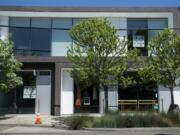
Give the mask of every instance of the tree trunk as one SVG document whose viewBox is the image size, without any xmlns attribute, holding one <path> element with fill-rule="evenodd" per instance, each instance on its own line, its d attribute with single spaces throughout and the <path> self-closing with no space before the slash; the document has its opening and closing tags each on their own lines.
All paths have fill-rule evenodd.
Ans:
<svg viewBox="0 0 180 135">
<path fill-rule="evenodd" d="M 141 90 L 140 86 L 139 88 L 138 86 L 136 91 L 137 93 L 137 111 L 139 111 L 139 93 Z"/>
<path fill-rule="evenodd" d="M 170 91 L 171 99 L 171 103 L 168 111 L 169 113 L 174 112 L 174 111 L 178 106 L 179 105 L 175 105 L 174 102 L 174 94 L 172 93 L 174 93 L 173 89 L 174 89 L 173 85 L 171 88 L 170 86 Z"/>
<path fill-rule="evenodd" d="M 109 111 L 108 110 L 108 88 L 105 84 L 105 86 L 102 87 L 104 87 L 105 97 L 105 112 Z"/>
<path fill-rule="evenodd" d="M 174 106 L 174 96 L 173 91 L 173 87 L 170 87 L 171 100 L 171 105 Z"/>
</svg>

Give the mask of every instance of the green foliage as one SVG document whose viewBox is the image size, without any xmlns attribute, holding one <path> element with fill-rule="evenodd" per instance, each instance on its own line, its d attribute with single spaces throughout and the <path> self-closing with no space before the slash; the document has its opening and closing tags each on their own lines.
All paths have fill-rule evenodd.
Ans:
<svg viewBox="0 0 180 135">
<path fill-rule="evenodd" d="M 21 78 L 17 76 L 16 71 L 20 70 L 21 64 L 21 63 L 16 60 L 13 54 L 12 44 L 13 46 L 13 44 L 11 40 L 10 39 L 2 40 L 0 38 L 0 90 L 3 91 L 8 91 L 16 86 L 21 84 L 22 83 Z"/>
<path fill-rule="evenodd" d="M 94 120 L 94 127 L 114 128 L 123 128 L 128 127 L 126 128 L 133 127 L 166 127 L 173 126 L 172 122 L 167 118 L 162 116 L 161 114 L 150 112 L 141 113 L 129 112 L 130 113 L 127 112 L 123 113 L 114 113 L 106 114 L 103 116 Z"/>
<path fill-rule="evenodd" d="M 73 69 L 71 72 L 71 74 L 77 84 L 81 87 L 93 86 L 102 87 L 110 85 L 117 84 L 118 79 L 122 84 L 127 85 L 131 82 L 131 78 L 127 78 L 123 77 L 124 72 L 129 68 L 128 61 L 131 59 L 135 59 L 137 55 L 137 51 L 133 50 L 127 51 L 128 43 L 126 39 L 120 39 L 117 34 L 117 30 L 111 26 L 110 22 L 105 19 L 92 18 L 88 20 L 83 21 L 76 25 L 71 29 L 70 35 L 74 42 L 74 45 L 68 50 L 67 57 L 73 64 Z"/>
<path fill-rule="evenodd" d="M 92 117 L 80 116 L 71 116 L 73 117 L 69 117 L 66 121 L 67 126 L 68 124 L 69 129 L 77 130 L 82 129 L 85 127 L 87 128 L 91 128 L 93 124 L 93 118 Z"/>
<path fill-rule="evenodd" d="M 174 100 L 173 91 L 174 87 L 179 86 L 180 84 L 180 80 L 178 79 L 180 76 L 180 36 L 176 35 L 175 33 L 168 29 L 165 29 L 164 31 L 160 33 L 155 37 L 151 40 L 148 46 L 148 49 L 150 53 L 150 56 L 146 59 L 141 59 L 141 64 L 143 65 L 142 67 L 138 72 L 141 77 L 142 80 L 147 80 L 145 81 L 152 80 L 156 81 L 160 84 L 161 84 L 170 89 L 171 95 L 171 104 L 174 105 Z"/>
<path fill-rule="evenodd" d="M 161 112 L 162 116 L 166 117 L 172 121 L 175 127 L 176 126 L 180 126 L 180 113 L 178 112 L 179 113 L 170 112 L 168 113 L 162 113 Z"/>
<path fill-rule="evenodd" d="M 69 127 L 69 129 L 77 130 L 85 128 L 121 128 L 140 127 L 169 127 L 180 126 L 180 114 L 171 113 L 165 114 L 167 113 L 149 112 L 148 111 L 146 112 L 127 111 L 123 112 L 115 111 L 113 112 L 109 112 L 100 117 L 96 117 L 78 116 L 73 116 L 66 119 L 66 123 Z"/>
<path fill-rule="evenodd" d="M 180 36 L 176 35 L 175 33 L 168 29 L 165 29 L 164 31 L 154 38 L 152 40 L 149 44 L 150 56 L 151 56 L 149 61 L 152 69 L 151 71 L 152 71 L 156 72 L 157 77 L 154 79 L 159 80 L 160 84 L 161 83 L 168 87 L 172 86 L 170 85 L 176 86 L 180 84 L 180 82 L 177 82 L 176 84 L 175 80 L 179 77 L 180 77 Z M 154 74 L 153 76 L 155 76 Z"/>
</svg>

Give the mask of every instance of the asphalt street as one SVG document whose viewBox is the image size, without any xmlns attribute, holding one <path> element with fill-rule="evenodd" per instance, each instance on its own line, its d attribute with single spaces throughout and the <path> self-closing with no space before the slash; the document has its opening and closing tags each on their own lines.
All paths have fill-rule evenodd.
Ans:
<svg viewBox="0 0 180 135">
<path fill-rule="evenodd" d="M 114 129 L 99 129 L 81 130 L 76 131 L 70 130 L 65 130 L 53 128 L 35 127 L 30 127 L 16 126 L 12 127 L 6 126 L 0 126 L 0 135 L 180 135 L 180 128 L 132 128 Z"/>
</svg>

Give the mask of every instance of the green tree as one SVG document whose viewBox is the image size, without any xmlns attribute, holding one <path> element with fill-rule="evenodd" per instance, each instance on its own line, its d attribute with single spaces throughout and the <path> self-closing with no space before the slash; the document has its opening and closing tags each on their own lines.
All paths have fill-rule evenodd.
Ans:
<svg viewBox="0 0 180 135">
<path fill-rule="evenodd" d="M 117 85 L 118 82 L 121 82 L 122 85 L 129 85 L 132 81 L 130 77 L 124 77 L 124 73 L 130 68 L 132 64 L 129 64 L 129 60 L 135 59 L 137 55 L 137 51 L 133 50 L 127 51 L 128 42 L 124 39 L 120 39 L 115 28 L 111 26 L 110 22 L 105 19 L 92 18 L 88 20 L 82 21 L 71 29 L 70 35 L 73 40 L 74 44 L 71 48 L 69 48 L 67 53 L 67 57 L 73 64 L 73 69 L 71 72 L 71 74 L 77 84 L 81 87 L 95 86 L 96 90 L 104 89 L 105 93 L 105 107 L 107 111 L 108 105 L 108 86 L 113 85 Z"/>
<path fill-rule="evenodd" d="M 180 85 L 179 76 L 180 78 L 180 36 L 176 35 L 175 33 L 168 29 L 165 29 L 164 31 L 160 33 L 150 41 L 148 49 L 149 49 L 150 53 L 150 55 L 148 59 L 143 63 L 146 63 L 143 69 L 139 70 L 139 73 L 141 77 L 145 80 L 154 80 L 158 82 L 158 84 L 161 84 L 168 88 L 169 88 L 171 96 L 171 104 L 169 110 L 170 111 L 172 111 L 174 108 L 175 107 L 174 102 L 174 96 L 173 92 L 175 87 Z"/>
<path fill-rule="evenodd" d="M 21 63 L 16 60 L 13 54 L 13 50 L 12 48 L 13 44 L 11 40 L 9 39 L 1 40 L 0 38 L 0 91 L 6 91 L 6 92 L 15 87 L 18 85 L 20 85 L 22 82 L 21 78 L 17 76 L 16 71 L 20 70 L 21 64 Z"/>
</svg>

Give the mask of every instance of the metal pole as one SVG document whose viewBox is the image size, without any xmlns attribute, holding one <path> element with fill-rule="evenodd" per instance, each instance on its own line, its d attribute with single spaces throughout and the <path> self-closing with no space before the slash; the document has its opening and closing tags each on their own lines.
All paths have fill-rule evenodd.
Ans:
<svg viewBox="0 0 180 135">
<path fill-rule="evenodd" d="M 38 98 L 38 114 L 40 111 L 40 100 Z"/>
</svg>

